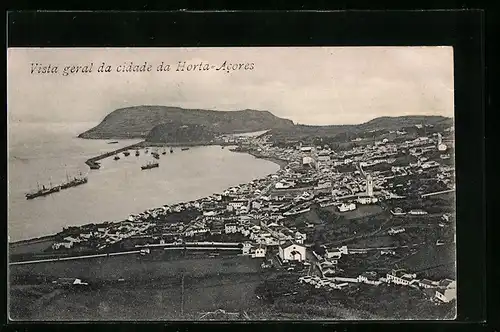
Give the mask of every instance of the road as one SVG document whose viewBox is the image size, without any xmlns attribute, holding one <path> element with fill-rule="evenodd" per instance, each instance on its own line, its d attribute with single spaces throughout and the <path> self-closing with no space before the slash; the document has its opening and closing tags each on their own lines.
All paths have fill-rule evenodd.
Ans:
<svg viewBox="0 0 500 332">
<path fill-rule="evenodd" d="M 95 258 L 112 256 L 125 255 L 135 254 L 139 254 L 142 252 L 139 250 L 134 250 L 136 251 L 131 251 L 119 252 L 103 254 L 88 255 L 80 256 L 66 257 L 49 259 L 33 260 L 29 261 L 13 262 L 9 263 L 9 265 L 19 265 L 34 264 L 41 263 L 54 262 L 70 260 L 88 259 Z"/>
</svg>

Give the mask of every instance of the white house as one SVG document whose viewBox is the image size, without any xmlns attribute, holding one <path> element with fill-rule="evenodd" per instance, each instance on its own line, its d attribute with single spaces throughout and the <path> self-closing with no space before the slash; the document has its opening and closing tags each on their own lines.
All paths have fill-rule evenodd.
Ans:
<svg viewBox="0 0 500 332">
<path fill-rule="evenodd" d="M 305 241 L 307 236 L 305 233 L 301 233 L 297 231 L 294 236 L 294 239 L 296 243 L 300 244 L 304 244 Z"/>
<path fill-rule="evenodd" d="M 242 245 L 242 254 L 245 255 L 249 255 L 251 251 L 252 246 L 251 242 L 244 242 Z"/>
<path fill-rule="evenodd" d="M 288 241 L 287 241 L 279 247 L 279 257 L 284 261 L 305 261 L 306 259 L 306 247 L 302 245 Z"/>
<path fill-rule="evenodd" d="M 235 200 L 233 201 L 228 203 L 228 206 L 232 207 L 234 209 L 238 209 L 242 207 L 247 205 L 248 202 L 244 200 Z"/>
<path fill-rule="evenodd" d="M 304 158 L 303 156 L 302 163 L 304 165 L 308 165 L 313 164 L 314 161 L 312 157 L 306 156 Z"/>
<path fill-rule="evenodd" d="M 363 205 L 370 204 L 372 204 L 378 202 L 378 199 L 374 197 L 359 197 L 357 200 L 357 202 Z"/>
<path fill-rule="evenodd" d="M 403 270 L 392 270 L 391 272 L 387 273 L 386 279 L 387 278 L 387 283 L 392 283 L 402 285 L 410 285 L 416 276 L 415 274 L 409 274 L 407 273 Z"/>
<path fill-rule="evenodd" d="M 356 209 L 356 205 L 353 203 L 348 204 L 342 203 L 344 204 L 339 205 L 338 208 L 340 212 L 342 212 L 351 211 Z"/>
<path fill-rule="evenodd" d="M 448 279 L 441 280 L 438 284 L 439 290 L 436 290 L 435 297 L 436 298 L 441 301 L 446 303 L 451 301 L 456 298 L 456 282 L 452 280 Z"/>
<path fill-rule="evenodd" d="M 394 227 L 396 228 L 391 227 L 388 232 L 389 235 L 393 235 L 405 232 L 405 228 L 401 227 Z"/>
<path fill-rule="evenodd" d="M 236 233 L 238 231 L 237 226 L 237 224 L 233 223 L 227 223 L 223 226 L 225 226 L 225 233 L 228 234 Z"/>
<path fill-rule="evenodd" d="M 261 208 L 262 207 L 262 203 L 259 201 L 252 201 L 251 208 L 257 210 Z"/>
<path fill-rule="evenodd" d="M 252 258 L 265 258 L 266 256 L 266 251 L 267 251 L 265 247 L 264 246 L 260 246 L 256 248 L 252 254 Z"/>
<path fill-rule="evenodd" d="M 431 288 L 436 288 L 438 284 L 437 282 L 431 280 L 425 279 L 418 281 L 418 286 L 422 288 L 428 289 Z"/>
<path fill-rule="evenodd" d="M 425 211 L 420 209 L 413 209 L 415 210 L 410 210 L 408 213 L 408 214 L 413 215 L 424 215 L 429 214 Z"/>
</svg>

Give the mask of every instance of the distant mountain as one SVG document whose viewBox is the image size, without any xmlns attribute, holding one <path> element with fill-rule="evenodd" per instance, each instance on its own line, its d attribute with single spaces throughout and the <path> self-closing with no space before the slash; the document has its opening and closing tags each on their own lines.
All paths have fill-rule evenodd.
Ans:
<svg viewBox="0 0 500 332">
<path fill-rule="evenodd" d="M 398 117 L 379 117 L 365 123 L 353 125 L 331 125 L 323 126 L 301 125 L 296 125 L 292 127 L 275 129 L 271 130 L 271 134 L 276 138 L 282 137 L 285 138 L 296 138 L 316 136 L 317 137 L 332 137 L 345 134 L 353 134 L 353 135 L 370 131 L 389 130 L 398 130 L 418 125 L 427 125 L 447 127 L 453 125 L 453 119 L 441 116 L 400 116 Z"/>
<path fill-rule="evenodd" d="M 185 143 L 204 142 L 206 143 L 214 140 L 216 133 L 206 126 L 195 124 L 187 125 L 180 123 L 166 123 L 155 126 L 146 137 L 146 141 L 158 143 Z"/>
<path fill-rule="evenodd" d="M 200 125 L 219 133 L 227 133 L 250 132 L 280 128 L 287 128 L 293 126 L 293 121 L 280 118 L 267 111 L 250 110 L 250 109 L 235 111 L 218 111 L 198 109 L 185 109 L 177 107 L 159 106 L 135 106 L 126 108 L 118 109 L 108 114 L 100 124 L 93 128 L 79 135 L 80 138 L 99 139 L 140 138 L 146 138 L 155 126 L 165 123 L 173 123 L 187 125 Z M 155 136 L 159 133 L 156 131 Z"/>
</svg>

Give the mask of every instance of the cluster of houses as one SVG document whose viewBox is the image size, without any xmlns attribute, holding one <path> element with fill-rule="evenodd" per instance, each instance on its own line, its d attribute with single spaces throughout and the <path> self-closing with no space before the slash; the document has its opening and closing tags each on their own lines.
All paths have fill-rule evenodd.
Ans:
<svg viewBox="0 0 500 332">
<path fill-rule="evenodd" d="M 89 229 L 82 227 L 78 235 L 65 236 L 61 241 L 56 242 L 52 245 L 52 249 L 56 250 L 63 249 L 70 249 L 77 245 L 84 245 L 98 249 L 102 249 L 110 245 L 145 232 L 154 225 L 151 223 L 145 223 L 139 224 L 127 221 L 117 223 L 109 223 Z"/>
<path fill-rule="evenodd" d="M 356 277 L 347 277 L 333 276 L 329 277 L 309 276 L 303 276 L 298 279 L 300 283 L 312 285 L 316 288 L 336 289 L 340 290 L 350 285 L 363 283 L 369 285 L 378 286 L 382 284 L 407 286 L 423 290 L 431 299 L 439 302 L 448 303 L 456 298 L 456 281 L 449 279 L 444 279 L 439 281 L 435 281 L 427 279 L 416 279 L 416 274 L 407 272 L 404 270 L 392 270 L 383 276 L 379 276 L 375 271 L 366 271 Z"/>
</svg>

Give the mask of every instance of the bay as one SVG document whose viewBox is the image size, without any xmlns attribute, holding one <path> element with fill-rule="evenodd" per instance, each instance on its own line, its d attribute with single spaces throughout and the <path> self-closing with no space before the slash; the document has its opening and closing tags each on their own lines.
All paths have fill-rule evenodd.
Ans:
<svg viewBox="0 0 500 332">
<path fill-rule="evenodd" d="M 111 157 L 101 161 L 101 170 L 91 170 L 84 164 L 87 159 L 96 155 L 138 142 L 140 140 L 121 140 L 116 144 L 108 144 L 109 140 L 86 140 L 77 138 L 78 134 L 95 125 L 94 123 L 14 123 L 8 125 L 8 235 L 11 242 L 57 233 L 65 226 L 107 221 L 121 220 L 134 213 L 139 213 L 150 208 L 196 199 L 220 192 L 230 187 L 272 174 L 278 170 L 279 166 L 272 162 L 241 153 L 234 153 L 219 146 L 192 147 L 186 151 L 175 148 L 173 154 L 160 155 L 160 167 L 144 171 L 139 167 L 154 159 L 142 149 L 140 156 L 136 157 L 134 151 L 127 157 L 120 153 L 120 160 L 115 160 Z M 25 194 L 37 188 L 37 184 L 59 184 L 66 180 L 67 176 L 75 176 L 80 172 L 88 175 L 89 183 L 47 196 L 26 201 Z"/>
</svg>

